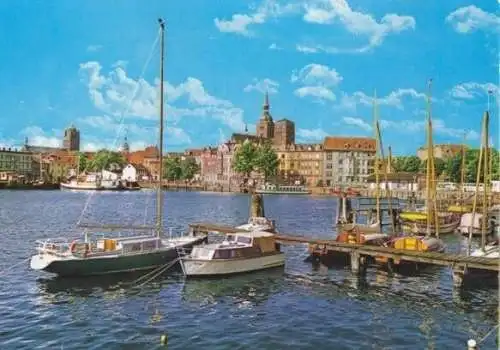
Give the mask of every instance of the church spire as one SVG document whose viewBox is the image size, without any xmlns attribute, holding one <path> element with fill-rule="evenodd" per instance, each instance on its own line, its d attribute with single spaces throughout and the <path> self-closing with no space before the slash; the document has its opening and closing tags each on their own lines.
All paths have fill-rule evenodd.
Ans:
<svg viewBox="0 0 500 350">
<path fill-rule="evenodd" d="M 264 103 L 262 109 L 262 115 L 261 119 L 265 120 L 266 121 L 272 121 L 272 118 L 269 112 L 270 107 L 269 102 L 269 95 L 267 89 L 265 93 Z"/>
</svg>

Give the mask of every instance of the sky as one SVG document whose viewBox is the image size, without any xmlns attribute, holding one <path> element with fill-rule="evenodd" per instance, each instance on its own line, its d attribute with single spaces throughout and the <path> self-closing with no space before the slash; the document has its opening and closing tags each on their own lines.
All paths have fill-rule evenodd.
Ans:
<svg viewBox="0 0 500 350">
<path fill-rule="evenodd" d="M 481 117 L 488 106 L 488 94 L 490 90 L 491 139 L 498 148 L 499 127 L 497 98 L 499 94 L 498 35 L 500 28 L 497 0 L 387 0 L 383 1 L 355 0 L 194 0 L 176 1 L 90 0 L 83 1 L 3 0 L 0 6 L 0 146 L 20 147 L 27 136 L 30 144 L 60 147 L 64 129 L 72 124 L 81 130 L 81 147 L 86 150 L 119 147 L 126 136 L 132 149 L 139 149 L 158 141 L 159 34 L 157 17 L 166 20 L 165 53 L 166 149 L 172 151 L 220 144 L 236 132 L 254 132 L 262 107 L 264 92 L 268 90 L 272 115 L 275 120 L 286 118 L 295 121 L 297 142 L 321 142 L 325 136 L 373 136 L 373 98 L 376 93 L 384 147 L 391 146 L 395 154 L 414 154 L 425 142 L 426 95 L 430 78 L 435 143 L 461 143 L 465 136 L 470 146 L 479 146 Z"/>
</svg>

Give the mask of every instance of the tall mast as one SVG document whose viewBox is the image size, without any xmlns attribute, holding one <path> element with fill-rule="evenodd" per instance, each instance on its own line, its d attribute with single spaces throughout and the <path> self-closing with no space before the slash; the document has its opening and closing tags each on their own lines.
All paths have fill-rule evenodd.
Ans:
<svg viewBox="0 0 500 350">
<path fill-rule="evenodd" d="M 460 204 L 462 208 L 464 205 L 465 195 L 464 191 L 465 175 L 465 146 L 467 133 L 465 131 L 464 134 L 464 138 L 461 150 L 461 166 L 460 187 Z"/>
<path fill-rule="evenodd" d="M 375 167 L 376 193 L 376 210 L 377 222 L 379 222 L 381 217 L 380 212 L 380 190 L 379 185 L 380 187 L 379 168 L 379 159 L 380 161 L 379 152 L 380 142 L 377 127 L 378 123 L 377 98 L 376 90 L 374 90 L 373 109 L 373 114 L 374 124 L 373 128 L 375 133 L 376 143 L 375 163 Z"/>
<path fill-rule="evenodd" d="M 484 252 L 486 241 L 486 233 L 488 221 L 487 214 L 488 216 L 488 199 L 489 195 L 488 191 L 489 187 L 489 161 L 488 159 L 490 155 L 489 152 L 489 113 L 487 110 L 484 117 L 484 144 L 485 150 L 484 155 L 483 178 L 483 204 L 482 209 L 481 242 L 481 248 Z M 481 167 L 477 170 L 482 171 Z"/>
<path fill-rule="evenodd" d="M 164 20 L 160 18 L 158 20 L 160 28 L 160 102 L 160 106 L 159 111 L 160 115 L 159 136 L 159 182 L 157 190 L 157 201 L 156 216 L 157 236 L 160 237 L 162 232 L 163 212 L 163 196 L 162 190 L 163 168 L 163 136 L 164 114 L 164 108 L 163 104 L 164 100 L 163 95 L 164 91 L 164 40 L 165 24 Z"/>
<path fill-rule="evenodd" d="M 427 106 L 427 149 L 426 172 L 426 199 L 427 221 L 427 228 L 426 232 L 427 236 L 431 236 L 431 221 L 432 217 L 431 200 L 431 195 L 432 191 L 431 186 L 431 176 L 432 172 L 431 167 L 432 167 L 433 147 L 431 138 L 432 128 L 431 115 L 430 96 L 430 92 L 432 80 L 428 80 Z"/>
<path fill-rule="evenodd" d="M 477 209 L 477 202 L 479 189 L 479 185 L 481 176 L 481 169 L 483 164 L 484 142 L 486 116 L 487 112 L 486 112 L 483 118 L 481 128 L 481 141 L 479 157 L 477 165 L 476 178 L 475 190 L 473 200 L 472 219 L 469 227 L 468 248 L 467 252 L 469 256 L 471 252 L 472 232 L 475 220 L 475 217 Z"/>
</svg>

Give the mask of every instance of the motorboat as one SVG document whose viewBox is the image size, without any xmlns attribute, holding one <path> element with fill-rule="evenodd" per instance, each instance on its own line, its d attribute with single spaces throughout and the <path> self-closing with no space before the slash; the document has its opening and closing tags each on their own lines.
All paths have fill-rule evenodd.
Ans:
<svg viewBox="0 0 500 350">
<path fill-rule="evenodd" d="M 280 251 L 280 245 L 276 242 L 274 233 L 262 231 L 250 231 L 227 234 L 221 243 L 206 244 L 194 246 L 190 252 L 179 252 L 180 262 L 184 275 L 188 277 L 219 276 L 250 272 L 272 268 L 282 267 L 285 263 L 285 254 Z"/>
</svg>

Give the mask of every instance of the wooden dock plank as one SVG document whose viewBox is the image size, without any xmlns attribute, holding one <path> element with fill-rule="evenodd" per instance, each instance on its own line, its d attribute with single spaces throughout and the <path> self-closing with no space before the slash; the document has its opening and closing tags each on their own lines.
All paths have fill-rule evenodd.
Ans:
<svg viewBox="0 0 500 350">
<path fill-rule="evenodd" d="M 344 243 L 337 242 L 332 239 L 326 239 L 307 237 L 295 234 L 287 234 L 281 233 L 276 235 L 276 239 L 280 242 L 286 244 L 303 243 L 318 246 L 318 249 L 326 248 L 328 250 L 346 253 L 351 253 L 355 251 L 362 255 L 383 257 L 399 259 L 409 261 L 445 266 L 453 266 L 466 265 L 471 268 L 495 271 L 500 271 L 499 259 L 495 259 L 479 257 L 473 257 L 452 253 L 425 252 L 404 250 L 386 247 Z M 228 225 L 221 225 L 209 223 L 194 223 L 189 226 L 196 231 L 201 232 L 235 233 L 245 231 Z"/>
</svg>

